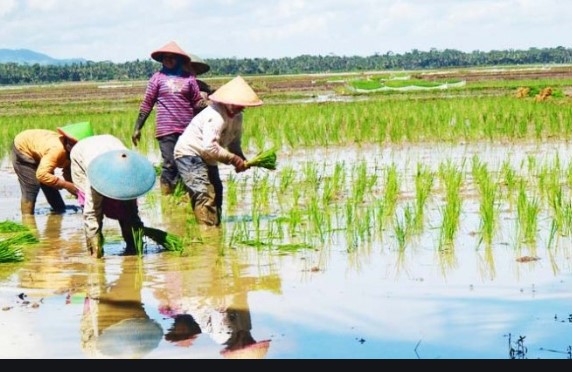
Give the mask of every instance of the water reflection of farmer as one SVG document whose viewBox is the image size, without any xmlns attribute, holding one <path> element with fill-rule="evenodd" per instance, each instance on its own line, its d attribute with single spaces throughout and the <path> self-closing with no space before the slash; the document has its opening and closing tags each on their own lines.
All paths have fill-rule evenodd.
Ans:
<svg viewBox="0 0 572 372">
<path fill-rule="evenodd" d="M 103 256 L 103 243 L 102 224 L 104 216 L 118 221 L 121 229 L 122 236 L 126 244 L 126 253 L 132 254 L 136 253 L 134 230 L 144 227 L 138 211 L 137 198 L 148 192 L 154 185 L 156 176 L 153 165 L 144 157 L 133 151 L 127 149 L 118 138 L 111 135 L 98 135 L 86 139 L 78 143 L 71 151 L 71 172 L 73 181 L 78 190 L 78 202 L 83 208 L 84 227 L 87 245 L 90 254 L 99 258 Z"/>
<path fill-rule="evenodd" d="M 134 260 L 124 261 L 120 273 L 116 280 L 110 281 L 106 274 L 104 265 L 96 263 L 93 277 L 97 283 L 91 290 L 85 299 L 83 313 L 81 321 L 81 349 L 91 358 L 118 358 L 129 359 L 142 358 L 158 346 L 163 336 L 162 326 L 148 316 L 143 305 L 141 295 L 142 280 L 139 276 L 138 267 L 142 262 L 131 256 Z"/>
<path fill-rule="evenodd" d="M 197 336 L 198 332 L 194 322 L 200 329 L 200 333 L 209 335 L 211 339 L 222 346 L 221 355 L 226 358 L 260 359 L 266 357 L 270 344 L 270 340 L 256 341 L 252 334 L 252 324 L 248 301 L 248 292 L 254 290 L 269 290 L 275 292 L 280 292 L 280 278 L 276 274 L 257 277 L 245 276 L 233 264 L 237 261 L 220 262 L 216 249 L 206 249 L 189 264 L 190 268 L 182 267 L 165 278 L 167 287 L 164 292 L 155 292 L 156 297 L 160 300 L 160 312 L 164 315 L 174 318 L 174 328 L 179 324 L 178 330 L 183 329 L 180 323 L 187 321 L 189 345 Z M 177 340 L 179 346 L 185 340 L 183 332 L 179 332 Z"/>
</svg>

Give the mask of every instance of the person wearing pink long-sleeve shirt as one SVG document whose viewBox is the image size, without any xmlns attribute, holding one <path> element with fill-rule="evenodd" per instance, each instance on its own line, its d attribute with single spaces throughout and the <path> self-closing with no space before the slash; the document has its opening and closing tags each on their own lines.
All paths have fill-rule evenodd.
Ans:
<svg viewBox="0 0 572 372">
<path fill-rule="evenodd" d="M 203 99 L 195 76 L 185 69 L 185 65 L 191 62 L 189 55 L 185 52 L 174 42 L 170 42 L 150 55 L 155 60 L 162 63 L 162 69 L 153 74 L 148 83 L 144 97 L 141 103 L 132 138 L 133 145 L 137 146 L 141 137 L 141 131 L 152 110 L 156 106 L 156 120 L 155 137 L 158 141 L 162 159 L 162 168 L 160 178 L 161 190 L 163 194 L 171 194 L 174 190 L 180 177 L 173 156 L 173 150 L 178 138 L 193 119 L 195 112 L 195 107 L 200 106 Z"/>
</svg>

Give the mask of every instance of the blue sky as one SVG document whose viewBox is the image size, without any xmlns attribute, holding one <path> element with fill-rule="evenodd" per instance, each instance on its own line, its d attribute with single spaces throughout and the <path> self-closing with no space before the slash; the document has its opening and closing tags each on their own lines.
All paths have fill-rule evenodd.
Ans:
<svg viewBox="0 0 572 372">
<path fill-rule="evenodd" d="M 29 49 L 57 58 L 84 58 L 95 61 L 109 60 L 120 62 L 148 59 L 152 51 L 173 40 L 186 50 L 203 58 L 269 58 L 294 57 L 304 54 L 316 55 L 365 56 L 390 52 L 402 53 L 417 49 L 421 51 L 451 49 L 462 51 L 541 48 L 563 46 L 572 47 L 572 1 L 564 0 L 259 0 L 0 0 L 0 48 L 15 49 Z"/>
</svg>

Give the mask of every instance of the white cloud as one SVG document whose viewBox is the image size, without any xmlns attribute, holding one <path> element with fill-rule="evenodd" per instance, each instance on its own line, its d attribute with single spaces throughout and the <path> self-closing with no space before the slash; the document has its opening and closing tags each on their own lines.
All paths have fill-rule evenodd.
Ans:
<svg viewBox="0 0 572 372">
<path fill-rule="evenodd" d="M 390 51 L 401 53 L 414 49 L 427 50 L 431 48 L 464 50 L 525 49 L 532 47 L 570 46 L 572 34 L 568 19 L 572 12 L 572 2 L 557 0 L 534 1 L 530 0 L 441 0 L 437 2 L 422 0 L 200 0 L 161 0 L 150 2 L 135 0 L 77 0 L 72 3 L 61 0 L 0 0 L 0 48 L 31 49 L 58 58 L 81 57 L 97 61 L 108 60 L 118 62 L 149 58 L 151 51 L 174 39 L 191 52 L 204 58 L 225 57 L 260 57 L 275 58 L 305 54 L 368 55 Z"/>
<path fill-rule="evenodd" d="M 2 17 L 9 14 L 15 9 L 16 9 L 17 4 L 16 0 L 0 0 L 0 17 Z"/>
</svg>

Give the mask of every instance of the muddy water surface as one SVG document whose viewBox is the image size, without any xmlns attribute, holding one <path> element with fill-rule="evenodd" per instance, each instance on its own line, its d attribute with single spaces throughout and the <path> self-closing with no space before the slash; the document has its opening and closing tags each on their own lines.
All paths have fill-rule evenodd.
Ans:
<svg viewBox="0 0 572 372">
<path fill-rule="evenodd" d="M 40 197 L 35 218 L 23 222 L 34 227 L 41 243 L 25 249 L 26 261 L 16 264 L 0 264 L 0 357 L 5 358 L 314 358 L 500 358 L 571 358 L 572 332 L 571 242 L 567 236 L 548 247 L 550 222 L 547 216 L 540 216 L 537 246 L 521 248 L 515 242 L 515 215 L 507 207 L 500 210 L 501 225 L 491 249 L 485 249 L 478 243 L 478 203 L 470 198 L 464 202 L 461 223 L 454 250 L 442 255 L 435 249 L 441 208 L 438 199 L 428 206 L 429 229 L 400 252 L 390 229 L 384 238 L 351 251 L 343 233 L 320 246 L 289 253 L 243 247 L 234 249 L 223 246 L 220 232 L 204 232 L 202 244 L 190 246 L 182 256 L 149 244 L 143 257 L 124 256 L 117 222 L 105 219 L 105 257 L 99 261 L 86 256 L 80 212 L 72 208 L 64 215 L 51 215 L 46 201 Z M 379 165 L 396 164 L 403 174 L 414 171 L 417 161 L 433 167 L 448 159 L 459 165 L 477 154 L 490 165 L 508 159 L 517 167 L 531 155 L 541 161 L 559 158 L 567 163 L 572 149 L 566 143 L 541 145 L 427 146 L 333 149 L 281 155 L 280 164 L 295 164 L 304 161 L 374 161 Z M 148 225 L 176 232 L 184 231 L 188 208 L 163 201 L 156 188 L 140 201 L 142 218 Z M 9 163 L 3 162 L 0 172 L 0 219 L 21 222 L 18 183 Z M 226 227 L 249 214 L 249 208 L 239 209 L 224 220 Z M 411 193 L 411 182 L 402 183 L 403 194 Z M 231 332 L 233 323 L 243 332 Z"/>
</svg>

